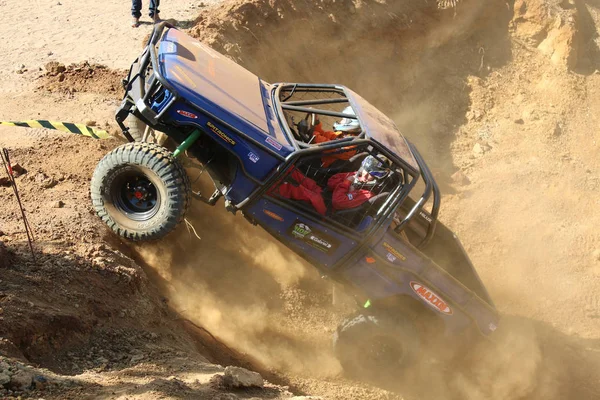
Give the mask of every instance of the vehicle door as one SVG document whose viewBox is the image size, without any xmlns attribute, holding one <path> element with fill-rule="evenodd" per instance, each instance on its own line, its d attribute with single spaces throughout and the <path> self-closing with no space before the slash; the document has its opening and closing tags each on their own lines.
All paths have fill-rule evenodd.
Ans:
<svg viewBox="0 0 600 400">
<path fill-rule="evenodd" d="M 340 163 L 334 166 L 323 167 L 323 159 L 331 155 L 331 151 L 322 150 L 309 152 L 300 155 L 287 165 L 278 177 L 257 200 L 252 203 L 245 211 L 254 221 L 291 249 L 314 265 L 326 270 L 332 267 L 353 249 L 361 241 L 361 235 L 357 231 L 357 225 L 344 224 L 341 218 L 335 217 L 332 207 L 332 192 L 328 187 L 328 181 L 337 174 L 352 172 L 357 168 L 349 163 Z"/>
<path fill-rule="evenodd" d="M 336 147 L 313 147 L 306 151 L 299 151 L 296 157 L 288 163 L 276 180 L 272 182 L 260 198 L 248 207 L 245 211 L 256 222 L 297 253 L 317 266 L 328 270 L 341 261 L 370 234 L 375 223 L 381 203 L 375 195 L 364 197 L 366 189 L 356 190 L 348 188 L 365 157 L 377 151 L 371 146 L 365 143 L 351 146 L 341 144 Z M 382 190 L 379 197 L 383 201 L 397 187 L 397 182 Z M 331 162 L 338 154 L 339 161 Z"/>
</svg>

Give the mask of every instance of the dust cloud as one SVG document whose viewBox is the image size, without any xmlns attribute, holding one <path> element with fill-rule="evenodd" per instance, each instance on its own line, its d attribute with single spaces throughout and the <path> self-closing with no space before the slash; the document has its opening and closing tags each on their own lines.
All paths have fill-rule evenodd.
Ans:
<svg viewBox="0 0 600 400">
<path fill-rule="evenodd" d="M 225 343 L 251 356 L 267 367 L 299 373 L 304 372 L 321 376 L 339 373 L 340 366 L 331 351 L 329 334 L 335 326 L 335 310 L 331 316 L 331 284 L 322 280 L 314 270 L 291 252 L 277 243 L 259 228 L 251 225 L 239 216 L 235 217 L 220 208 L 210 209 L 198 204 L 188 213 L 188 220 L 201 235 L 200 241 L 183 226 L 166 240 L 157 245 L 141 245 L 136 249 L 144 261 L 154 269 L 159 277 L 159 285 L 174 308 L 187 318 L 206 329 Z"/>
<path fill-rule="evenodd" d="M 523 71 L 504 77 L 493 70 L 511 73 L 510 64 L 517 56 L 510 30 L 513 3 L 470 1 L 460 2 L 458 9 L 438 10 L 434 2 L 328 1 L 321 2 L 255 1 L 231 2 L 201 15 L 191 33 L 268 81 L 328 82 L 346 84 L 394 119 L 402 132 L 419 147 L 447 197 L 443 217 L 456 222 L 452 226 L 460 235 L 504 317 L 499 330 L 490 341 L 484 341 L 448 366 L 428 360 L 406 373 L 397 389 L 409 398 L 486 399 L 600 399 L 597 331 L 586 330 L 582 336 L 566 335 L 545 311 L 545 303 L 557 307 L 548 293 L 560 291 L 565 302 L 576 297 L 578 282 L 567 284 L 555 267 L 546 275 L 546 264 L 569 263 L 567 252 L 547 248 L 550 240 L 557 240 L 556 228 L 569 232 L 560 221 L 569 220 L 568 207 L 556 207 L 555 201 L 538 202 L 537 195 L 519 196 L 512 192 L 498 193 L 498 187 L 517 188 L 520 194 L 540 183 L 540 171 L 556 181 L 557 175 L 537 158 L 542 139 L 533 137 L 528 149 L 518 134 L 506 135 L 515 140 L 476 170 L 470 150 L 475 142 L 501 147 L 502 136 L 492 140 L 490 131 L 514 132 L 514 111 L 524 107 L 511 98 L 528 94 L 524 88 L 503 94 L 498 88 L 525 81 Z M 271 367 L 292 373 L 331 376 L 341 373 L 331 351 L 329 337 L 343 313 L 330 305 L 331 285 L 321 280 L 313 269 L 260 230 L 218 209 L 214 211 L 197 204 L 188 218 L 203 238 L 199 241 L 182 228 L 164 244 L 143 246 L 138 251 L 159 274 L 169 298 L 181 313 L 231 344 Z M 450 175 L 463 169 L 480 182 L 473 185 L 476 195 L 456 189 Z M 480 95 L 485 80 L 487 93 L 500 92 L 506 99 Z M 490 121 L 480 112 L 499 109 Z M 534 225 L 539 235 L 521 236 Z M 548 128 L 538 119 L 531 118 L 542 132 Z M 547 190 L 559 191 L 560 183 L 554 183 Z M 459 211 L 468 206 L 469 214 Z M 515 214 L 528 217 L 511 219 Z"/>
</svg>

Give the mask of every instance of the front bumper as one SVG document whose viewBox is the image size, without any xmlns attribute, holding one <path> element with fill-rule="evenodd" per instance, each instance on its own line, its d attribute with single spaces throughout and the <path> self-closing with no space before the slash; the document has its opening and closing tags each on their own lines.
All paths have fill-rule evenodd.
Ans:
<svg viewBox="0 0 600 400">
<path fill-rule="evenodd" d="M 125 94 L 123 99 L 115 114 L 116 121 L 125 136 L 131 142 L 135 141 L 129 133 L 129 129 L 123 122 L 132 114 L 154 129 L 158 128 L 161 118 L 178 97 L 175 91 L 168 83 L 160 73 L 156 47 L 166 30 L 175 27 L 167 22 L 163 22 L 155 27 L 148 43 L 139 57 L 132 63 L 127 77 L 123 82 Z M 159 94 L 163 99 L 158 104 L 155 100 Z"/>
</svg>

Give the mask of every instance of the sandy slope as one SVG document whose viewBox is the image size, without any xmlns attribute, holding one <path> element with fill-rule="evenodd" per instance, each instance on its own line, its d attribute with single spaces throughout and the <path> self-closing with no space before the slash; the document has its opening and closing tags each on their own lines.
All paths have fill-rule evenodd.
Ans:
<svg viewBox="0 0 600 400">
<path fill-rule="evenodd" d="M 0 5 L 0 35 L 4 56 L 0 61 L 0 76 L 13 82 L 15 68 L 21 64 L 31 70 L 36 69 L 49 61 L 58 60 L 64 63 L 79 62 L 85 60 L 96 63 L 106 64 L 112 68 L 127 68 L 139 50 L 141 42 L 151 29 L 150 19 L 147 14 L 148 1 L 143 2 L 144 7 L 141 26 L 135 30 L 130 27 L 130 2 L 115 0 L 100 1 L 82 0 L 33 0 L 24 2 L 16 0 L 1 0 Z M 195 17 L 200 3 L 187 0 L 170 0 L 162 2 L 160 9 L 162 18 L 167 19 L 171 18 L 185 24 Z M 210 4 L 211 0 L 203 3 Z"/>
<path fill-rule="evenodd" d="M 459 234 L 500 310 L 508 316 L 503 326 L 506 347 L 499 353 L 489 353 L 480 368 L 428 379 L 432 398 L 444 398 L 451 388 L 462 399 L 600 399 L 599 376 L 600 303 L 599 164 L 600 139 L 598 129 L 600 74 L 574 73 L 554 64 L 532 44 L 512 42 L 508 33 L 499 40 L 483 36 L 448 49 L 438 57 L 383 47 L 399 57 L 393 71 L 379 70 L 381 80 L 396 78 L 397 65 L 416 65 L 418 70 L 403 70 L 411 84 L 396 103 L 385 101 L 396 90 L 372 81 L 353 81 L 353 68 L 304 64 L 306 51 L 290 52 L 302 56 L 295 70 L 260 61 L 249 43 L 265 46 L 279 37 L 264 26 L 262 14 L 238 13 L 249 18 L 249 26 L 260 41 L 224 23 L 225 38 L 215 44 L 266 73 L 305 78 L 306 70 L 323 81 L 339 77 L 363 87 L 359 91 L 394 115 L 408 137 L 416 141 L 435 170 L 445 195 L 441 219 Z M 210 328 L 277 371 L 283 384 L 291 385 L 299 391 L 334 398 L 393 398 L 399 395 L 338 379 L 336 366 L 326 348 L 338 315 L 326 309 L 329 286 L 319 281 L 300 261 L 251 227 L 221 211 L 212 212 L 196 204 L 190 216 L 202 233 L 200 245 L 182 228 L 168 247 L 144 246 L 135 250 L 157 270 L 152 279 L 181 313 Z M 109 1 L 29 1 L 0 0 L 0 33 L 7 56 L 0 60 L 0 119 L 41 118 L 110 124 L 119 97 L 98 93 L 63 93 L 33 92 L 40 69 L 47 61 L 78 62 L 85 60 L 107 64 L 112 69 L 126 68 L 137 54 L 141 40 L 151 29 L 147 24 L 134 31 L 129 25 L 129 2 Z M 87 213 L 85 187 L 95 161 L 109 148 L 46 131 L 0 127 L 0 144 L 12 147 L 39 173 L 72 178 L 50 190 L 41 190 L 35 178 L 25 180 L 25 194 L 42 205 L 31 214 L 34 221 L 44 226 L 48 253 L 65 251 L 65 247 L 53 251 L 55 231 L 69 235 L 72 242 L 84 230 L 79 224 L 100 228 Z M 154 398 L 174 390 L 179 396 L 200 396 L 193 376 L 177 375 L 190 385 L 182 389 L 168 374 L 189 367 L 189 363 L 160 356 L 152 360 L 157 366 L 136 366 L 106 375 L 87 372 L 84 378 L 105 387 L 97 393 L 110 396 L 110 387 L 118 387 L 117 395 Z M 198 14 L 197 3 L 164 0 L 162 15 L 188 22 Z M 97 274 L 120 275 L 116 264 L 103 273 L 89 266 L 89 242 L 72 249 L 92 278 Z M 4 209 L 0 211 L 0 228 L 22 241 L 14 211 Z M 592 2 L 582 7 L 587 29 L 598 32 L 598 7 Z M 472 182 L 464 186 L 453 182 L 450 175 L 460 169 Z M 218 28 L 234 8 L 227 7 L 212 14 Z M 12 277 L 14 286 L 23 275 L 38 281 L 38 276 L 25 269 Z M 67 208 L 55 210 L 50 202 L 66 198 Z M 231 244 L 218 239 L 232 234 L 238 253 L 231 252 Z M 167 365 L 148 379 L 141 375 L 163 364 Z M 291 12 L 279 10 L 284 28 Z M 62 265 L 63 256 L 49 256 L 54 264 Z M 14 72 L 23 64 L 27 70 L 22 75 Z M 327 51 L 334 55 L 336 45 L 333 41 Z M 56 266 L 60 277 L 68 272 Z M 193 242 L 195 251 L 185 252 Z M 140 394 L 137 385 L 149 391 Z M 445 64 L 449 70 L 435 70 Z M 116 360 L 114 370 L 123 367 Z"/>
</svg>

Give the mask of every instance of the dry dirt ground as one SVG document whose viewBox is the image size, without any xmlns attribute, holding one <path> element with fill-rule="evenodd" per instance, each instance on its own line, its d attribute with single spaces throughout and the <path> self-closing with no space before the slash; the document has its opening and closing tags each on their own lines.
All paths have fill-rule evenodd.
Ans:
<svg viewBox="0 0 600 400">
<path fill-rule="evenodd" d="M 0 187 L 0 363 L 1 396 L 55 398 L 287 398 L 293 395 L 318 396 L 328 399 L 599 399 L 600 395 L 600 123 L 600 3 L 594 0 L 543 0 L 438 2 L 414 1 L 227 1 L 220 3 L 171 0 L 161 6 L 163 18 L 174 18 L 181 27 L 269 81 L 337 82 L 348 85 L 390 115 L 409 139 L 416 143 L 434 171 L 443 193 L 441 220 L 458 234 L 504 318 L 493 347 L 481 348 L 474 363 L 451 369 L 427 365 L 382 388 L 343 378 L 329 347 L 331 333 L 348 308 L 346 304 L 331 305 L 332 286 L 302 261 L 242 219 L 196 203 L 188 216 L 200 239 L 183 226 L 162 243 L 133 246 L 113 238 L 92 213 L 88 196 L 89 179 L 98 160 L 120 142 L 112 115 L 120 99 L 119 81 L 152 27 L 129 28 L 128 2 L 0 0 L 0 36 L 6 49 L 0 64 L 0 120 L 46 119 L 89 123 L 113 132 L 117 138 L 100 141 L 39 129 L 0 127 L 0 146 L 9 148 L 13 159 L 28 171 L 16 179 L 35 235 L 36 261 L 28 254 L 26 238 L 11 188 Z M 224 372 L 221 366 L 237 365 L 260 372 L 268 382 L 263 389 L 227 389 L 210 377 Z M 50 72 L 44 68 L 50 60 L 67 65 L 64 72 Z"/>
</svg>

